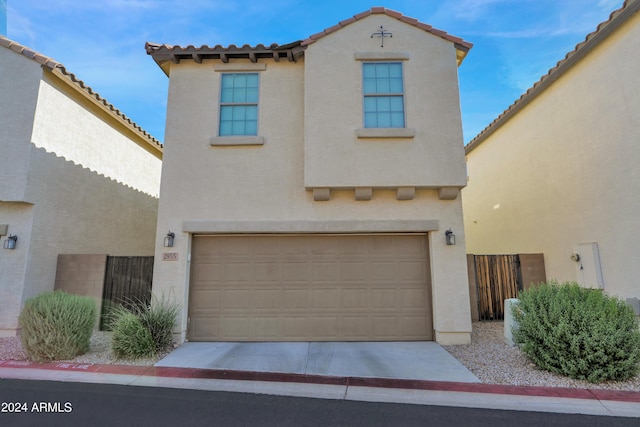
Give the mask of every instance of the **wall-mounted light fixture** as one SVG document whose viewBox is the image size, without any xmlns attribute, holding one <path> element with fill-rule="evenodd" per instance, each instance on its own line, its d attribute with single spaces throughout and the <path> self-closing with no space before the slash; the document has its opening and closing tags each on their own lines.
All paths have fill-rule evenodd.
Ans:
<svg viewBox="0 0 640 427">
<path fill-rule="evenodd" d="M 10 235 L 4 242 L 4 249 L 15 249 L 16 245 L 16 243 L 18 239 L 16 235 Z"/>
<path fill-rule="evenodd" d="M 445 232 L 446 244 L 449 245 L 454 245 L 456 244 L 455 239 L 455 235 L 452 231 L 451 229 L 450 229 Z"/>
<path fill-rule="evenodd" d="M 175 233 L 169 231 L 164 238 L 164 247 L 173 247 L 174 243 Z"/>
</svg>

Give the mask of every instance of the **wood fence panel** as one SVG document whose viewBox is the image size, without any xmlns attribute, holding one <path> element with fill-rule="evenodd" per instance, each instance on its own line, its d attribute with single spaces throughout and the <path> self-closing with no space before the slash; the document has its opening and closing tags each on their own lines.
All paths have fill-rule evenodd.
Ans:
<svg viewBox="0 0 640 427">
<path fill-rule="evenodd" d="M 122 305 L 129 308 L 134 304 L 139 303 L 147 305 L 151 303 L 151 293 L 153 273 L 153 268 L 154 256 L 148 256 L 130 257 L 124 256 L 118 257 L 108 256 L 107 261 L 103 294 L 103 300 L 101 324 L 101 329 L 105 328 L 105 323 L 112 309 L 117 306 Z"/>
<path fill-rule="evenodd" d="M 474 260 L 476 275 L 476 282 L 478 297 L 479 320 L 499 320 L 504 319 L 504 299 L 517 298 L 517 292 L 522 289 L 520 274 L 520 265 L 518 255 L 475 255 Z"/>
</svg>

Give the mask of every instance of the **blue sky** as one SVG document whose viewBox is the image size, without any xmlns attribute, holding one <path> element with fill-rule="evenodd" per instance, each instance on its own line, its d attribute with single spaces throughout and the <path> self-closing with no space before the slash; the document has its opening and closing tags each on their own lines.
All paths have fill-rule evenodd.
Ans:
<svg viewBox="0 0 640 427">
<path fill-rule="evenodd" d="M 313 1 L 301 0 L 98 0 L 7 0 L 7 36 L 12 39 L 58 61 L 134 121 L 160 140 L 164 140 L 164 128 L 168 79 L 144 50 L 145 41 L 181 45 L 284 44 L 305 38 L 374 6 L 384 6 L 471 42 L 474 46 L 459 69 L 459 75 L 464 138 L 466 144 L 531 86 L 622 4 L 624 0 L 389 0 L 383 2 L 332 0 Z"/>
</svg>

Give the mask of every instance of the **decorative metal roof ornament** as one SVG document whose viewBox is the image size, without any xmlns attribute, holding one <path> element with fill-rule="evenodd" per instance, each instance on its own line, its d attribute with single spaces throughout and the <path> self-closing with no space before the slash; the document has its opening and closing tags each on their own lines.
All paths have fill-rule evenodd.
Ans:
<svg viewBox="0 0 640 427">
<path fill-rule="evenodd" d="M 381 40 L 381 47 L 384 47 L 384 38 L 388 37 L 392 39 L 392 33 L 389 32 L 384 30 L 382 25 L 381 25 L 379 30 L 372 34 L 370 38 L 380 38 Z"/>
</svg>

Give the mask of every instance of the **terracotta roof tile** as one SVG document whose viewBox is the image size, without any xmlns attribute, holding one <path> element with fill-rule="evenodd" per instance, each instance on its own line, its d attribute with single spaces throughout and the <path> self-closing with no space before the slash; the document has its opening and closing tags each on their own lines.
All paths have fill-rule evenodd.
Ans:
<svg viewBox="0 0 640 427">
<path fill-rule="evenodd" d="M 75 85 L 83 90 L 125 122 L 126 125 L 132 127 L 135 132 L 143 135 L 151 145 L 162 151 L 162 144 L 154 137 L 117 109 L 105 99 L 95 92 L 81 80 L 71 73 L 59 62 L 49 57 L 45 56 L 1 35 L 0 36 L 0 45 L 24 56 L 40 64 L 52 72 L 56 71 L 60 73 L 59 75 L 67 80 L 70 85 Z"/>
<path fill-rule="evenodd" d="M 340 22 L 341 25 L 344 26 L 348 25 L 354 22 L 356 22 L 357 19 L 355 17 L 351 17 L 351 18 L 341 21 Z"/>
<path fill-rule="evenodd" d="M 358 14 L 354 15 L 354 18 L 357 20 L 362 19 L 372 14 L 372 11 L 370 10 L 366 11 L 364 11 Z"/>
<path fill-rule="evenodd" d="M 544 90 L 546 89 L 547 83 L 550 84 L 558 78 L 593 47 L 598 44 L 600 40 L 606 37 L 605 30 L 612 30 L 620 26 L 629 17 L 640 10 L 640 0 L 625 0 L 622 6 L 609 15 L 609 19 L 599 24 L 596 29 L 585 37 L 585 40 L 577 44 L 574 49 L 566 54 L 564 58 L 560 61 L 536 82 L 523 94 L 466 145 L 465 149 L 466 153 L 470 152 L 512 116 Z"/>
</svg>

